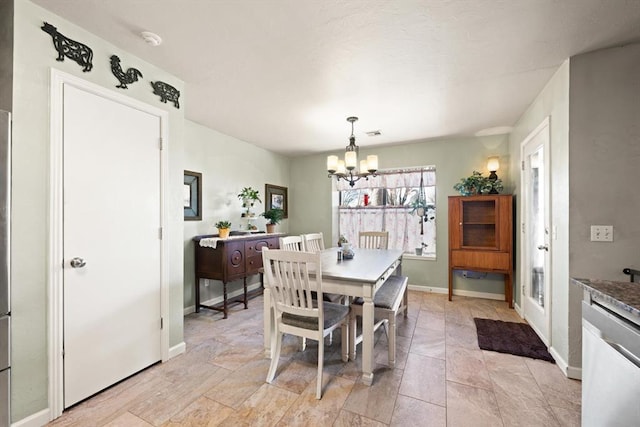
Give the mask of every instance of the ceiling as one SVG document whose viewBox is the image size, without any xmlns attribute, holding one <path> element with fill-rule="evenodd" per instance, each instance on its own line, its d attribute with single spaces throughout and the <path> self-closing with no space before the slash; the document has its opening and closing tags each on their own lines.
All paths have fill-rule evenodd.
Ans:
<svg viewBox="0 0 640 427">
<path fill-rule="evenodd" d="M 577 54 L 640 39 L 640 0 L 340 0 L 31 0 L 37 4 L 69 20 L 121 48 L 177 76 L 186 83 L 181 99 L 187 119 L 263 148 L 289 156 L 334 150 L 346 146 L 351 129 L 346 117 L 359 116 L 354 128 L 357 142 L 362 147 L 418 140 L 472 135 L 490 128 L 513 125 L 565 59 Z M 139 34 L 148 30 L 160 35 L 164 42 L 158 47 L 147 46 Z M 364 132 L 380 130 L 382 135 L 370 138 Z"/>
</svg>

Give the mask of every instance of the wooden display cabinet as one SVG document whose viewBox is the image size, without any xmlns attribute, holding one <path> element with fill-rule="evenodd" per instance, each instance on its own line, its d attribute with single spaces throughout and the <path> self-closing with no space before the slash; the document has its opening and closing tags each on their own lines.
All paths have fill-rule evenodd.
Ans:
<svg viewBox="0 0 640 427">
<path fill-rule="evenodd" d="M 502 273 L 505 277 L 505 300 L 509 303 L 509 307 L 513 308 L 512 287 L 514 265 L 513 246 L 513 195 L 482 195 L 478 196 L 450 196 L 448 201 L 449 213 L 449 300 L 452 301 L 453 287 L 453 270 L 468 270 L 492 273 Z"/>
</svg>

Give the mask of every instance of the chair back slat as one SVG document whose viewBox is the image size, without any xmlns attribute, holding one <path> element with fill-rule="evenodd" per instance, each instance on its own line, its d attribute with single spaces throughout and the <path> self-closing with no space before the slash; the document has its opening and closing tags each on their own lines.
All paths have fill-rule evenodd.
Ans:
<svg viewBox="0 0 640 427">
<path fill-rule="evenodd" d="M 301 236 L 293 235 L 295 236 L 285 236 L 279 238 L 279 245 L 280 249 L 284 250 L 297 251 L 303 251 L 303 242 Z"/>
<path fill-rule="evenodd" d="M 317 233 L 313 233 L 305 234 L 301 236 L 303 241 L 303 250 L 307 252 L 319 252 L 325 249 L 324 241 L 322 232 Z"/>
<path fill-rule="evenodd" d="M 388 249 L 388 237 L 389 233 L 386 231 L 381 232 L 375 231 L 364 231 L 359 233 L 359 248 L 376 249 Z"/>
<path fill-rule="evenodd" d="M 321 258 L 319 253 L 310 253 L 298 251 L 280 250 L 271 250 L 263 248 L 263 260 L 265 275 L 265 286 L 270 289 L 273 303 L 277 311 L 302 316 L 322 318 L 322 285 L 321 274 L 314 274 L 321 269 Z M 312 296 L 312 288 L 319 296 L 316 302 Z"/>
</svg>

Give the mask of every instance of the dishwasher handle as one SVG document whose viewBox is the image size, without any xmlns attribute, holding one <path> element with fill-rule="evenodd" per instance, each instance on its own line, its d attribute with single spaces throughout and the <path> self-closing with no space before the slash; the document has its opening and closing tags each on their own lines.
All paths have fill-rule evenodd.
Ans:
<svg viewBox="0 0 640 427">
<path fill-rule="evenodd" d="M 628 359 L 631 357 L 633 363 L 640 366 L 640 325 L 633 324 L 628 320 L 619 316 L 600 305 L 582 301 L 582 309 L 583 321 L 586 321 L 598 330 L 603 339 L 609 343 L 614 348 Z"/>
<path fill-rule="evenodd" d="M 607 344 L 618 353 L 638 368 L 640 368 L 640 358 L 621 345 L 617 343 L 604 339 L 605 343 Z"/>
</svg>

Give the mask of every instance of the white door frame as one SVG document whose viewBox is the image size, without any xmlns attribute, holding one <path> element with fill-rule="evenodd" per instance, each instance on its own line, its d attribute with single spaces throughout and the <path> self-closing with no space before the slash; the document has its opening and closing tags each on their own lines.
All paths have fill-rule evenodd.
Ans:
<svg viewBox="0 0 640 427">
<path fill-rule="evenodd" d="M 523 201 L 520 205 L 520 209 L 522 244 L 520 254 L 521 276 L 521 283 L 523 283 L 524 274 L 530 274 L 526 268 L 529 264 L 527 257 L 529 250 L 527 246 L 527 241 L 524 236 L 526 223 L 525 225 L 527 203 L 524 168 L 525 155 L 524 153 L 525 147 L 529 142 L 543 131 L 547 131 L 547 136 L 544 142 L 544 158 L 545 180 L 548 184 L 547 186 L 548 190 L 545 195 L 545 219 L 549 225 L 548 251 L 545 255 L 545 264 L 549 267 L 549 271 L 545 271 L 545 282 L 548 281 L 549 285 L 545 290 L 546 333 L 546 337 L 534 325 L 530 324 L 547 346 L 550 347 L 552 340 L 552 331 L 551 327 L 552 305 L 551 294 L 553 283 L 551 279 L 551 269 L 552 259 L 551 255 L 553 248 L 553 228 L 551 212 L 551 205 L 552 201 L 551 194 L 552 190 L 551 171 L 550 138 L 550 118 L 548 115 L 523 141 L 520 146 L 521 178 L 521 191 L 523 195 Z M 525 288 L 522 284 L 520 290 L 523 317 L 526 319 Z"/>
<path fill-rule="evenodd" d="M 159 117 L 162 142 L 160 173 L 160 210 L 162 230 L 167 230 L 167 221 L 166 194 L 168 186 L 168 113 L 162 110 L 69 74 L 52 68 L 50 75 L 50 163 L 48 267 L 47 281 L 48 295 L 48 327 L 49 419 L 58 418 L 64 410 L 63 351 L 63 182 L 63 86 L 67 84 L 99 96 Z M 168 238 L 163 238 L 161 244 L 161 260 L 160 283 L 161 303 L 160 312 L 163 319 L 169 319 L 168 276 L 168 262 L 166 258 L 169 253 Z M 161 348 L 162 362 L 169 359 L 169 328 L 166 321 L 161 331 Z"/>
</svg>

